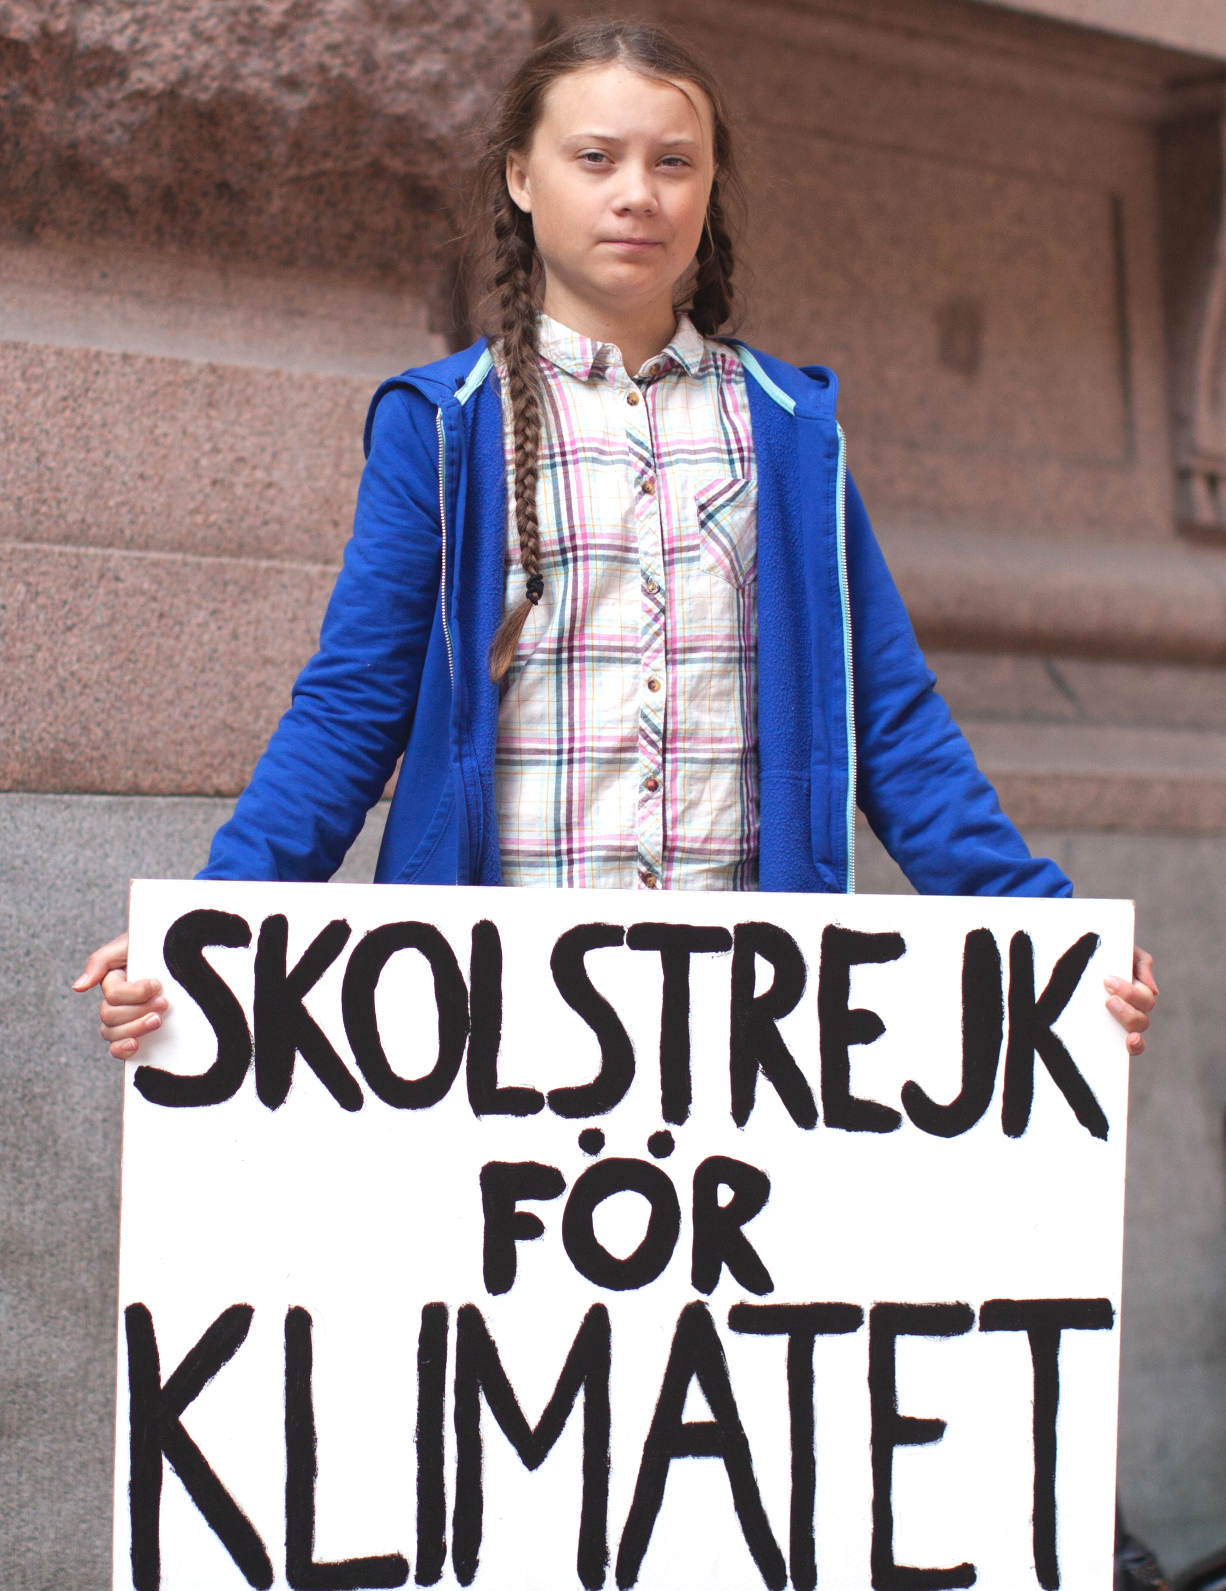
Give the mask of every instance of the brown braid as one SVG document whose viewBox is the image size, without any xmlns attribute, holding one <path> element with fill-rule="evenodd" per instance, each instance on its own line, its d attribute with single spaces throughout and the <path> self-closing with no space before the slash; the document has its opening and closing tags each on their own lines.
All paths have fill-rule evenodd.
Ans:
<svg viewBox="0 0 1226 1591">
<path fill-rule="evenodd" d="M 664 82 L 697 89 L 708 101 L 713 115 L 716 180 L 711 191 L 706 225 L 693 270 L 680 290 L 689 297 L 694 325 L 705 335 L 714 335 L 729 321 L 732 311 L 733 247 L 725 213 L 725 199 L 740 196 L 727 115 L 717 81 L 703 61 L 662 29 L 634 22 L 590 20 L 542 41 L 516 70 L 491 121 L 488 141 L 477 171 L 475 223 L 469 230 L 468 282 L 480 289 L 469 294 L 468 303 L 483 297 L 500 337 L 512 418 L 514 450 L 513 509 L 526 588 L 524 598 L 507 613 L 490 646 L 490 673 L 495 682 L 504 678 L 511 665 L 523 626 L 543 592 L 540 539 L 536 496 L 541 428 L 541 392 L 537 347 L 537 314 L 541 273 L 530 217 L 512 202 L 505 181 L 507 156 L 528 151 L 551 83 L 568 73 L 615 62 Z"/>
<path fill-rule="evenodd" d="M 542 593 L 539 526 L 536 494 L 541 426 L 536 304 L 533 279 L 536 260 L 530 216 L 514 205 L 504 187 L 494 206 L 495 263 L 493 282 L 501 304 L 501 346 L 511 408 L 514 445 L 513 515 L 519 542 L 521 567 L 527 579 L 525 597 L 507 612 L 490 645 L 489 664 L 491 679 L 499 682 L 509 670 L 523 626 Z"/>
<path fill-rule="evenodd" d="M 718 175 L 713 183 L 708 206 L 706 224 L 696 260 L 696 271 L 689 314 L 697 330 L 705 335 L 714 335 L 730 320 L 732 311 L 734 258 L 732 240 L 725 223 Z"/>
</svg>

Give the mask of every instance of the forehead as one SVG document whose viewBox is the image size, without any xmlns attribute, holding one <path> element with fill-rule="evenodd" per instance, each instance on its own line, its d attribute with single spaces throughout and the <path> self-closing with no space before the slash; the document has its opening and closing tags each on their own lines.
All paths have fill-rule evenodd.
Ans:
<svg viewBox="0 0 1226 1591">
<path fill-rule="evenodd" d="M 551 137 L 600 133 L 623 138 L 638 136 L 687 138 L 698 141 L 710 151 L 714 140 L 714 118 L 711 104 L 703 90 L 689 81 L 656 79 L 617 62 L 573 70 L 551 83 L 544 96 L 538 130 Z"/>
</svg>

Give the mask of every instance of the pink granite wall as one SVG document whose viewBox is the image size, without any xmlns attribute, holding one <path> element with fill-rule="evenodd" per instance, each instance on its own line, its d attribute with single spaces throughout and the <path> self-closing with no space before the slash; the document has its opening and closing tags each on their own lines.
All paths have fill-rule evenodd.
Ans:
<svg viewBox="0 0 1226 1591">
<path fill-rule="evenodd" d="M 3 168 L 6 226 L 0 229 L 0 409 L 5 455 L 0 555 L 13 575 L 0 620 L 9 690 L 0 725 L 0 782 L 12 789 L 223 794 L 240 788 L 312 639 L 349 522 L 364 401 L 381 374 L 442 351 L 454 333 L 447 238 L 454 229 L 465 132 L 530 33 L 527 13 L 509 6 L 366 8 L 346 4 L 158 7 L 114 0 L 82 11 L 17 3 L 4 12 L 0 111 L 18 157 Z M 1206 665 L 1223 661 L 1226 560 L 1176 534 L 1155 141 L 1172 85 L 1206 63 L 949 0 L 778 5 L 764 30 L 761 9 L 705 0 L 701 42 L 731 83 L 753 201 L 745 240 L 746 334 L 779 354 L 838 368 L 852 464 L 925 641 L 946 649 Z M 1110 820 L 1147 823 L 1160 802 L 1174 826 L 1204 830 L 1226 816 L 1204 781 L 1226 775 L 1226 748 L 1207 739 L 1170 800 L 1168 755 L 1134 773 Z M 1052 772 L 1039 803 L 1022 773 L 1000 766 L 1027 815 L 1081 821 L 1087 784 L 1112 773 L 1089 763 Z M 108 694 L 148 722 L 146 753 L 135 762 L 105 728 Z M 1044 718 L 1043 695 L 1001 702 L 1006 718 Z M 648 10 L 687 29 L 692 0 L 661 0 Z M 1104 742 L 1115 722 L 1088 691 L 1085 711 Z M 1185 671 L 1166 695 L 1210 687 Z M 55 648 L 41 619 L 63 606 Z"/>
<path fill-rule="evenodd" d="M 511 0 L 438 6 L 419 0 L 356 7 L 348 0 L 202 4 L 109 0 L 85 8 L 14 0 L 0 21 L 0 472 L 0 664 L 6 683 L 0 714 L 0 790 L 233 795 L 243 784 L 311 648 L 351 518 L 366 401 L 382 375 L 445 352 L 454 327 L 449 244 L 464 216 L 459 178 L 471 154 L 470 131 L 531 35 L 526 10 Z"/>
<path fill-rule="evenodd" d="M 0 170 L 0 202 L 10 231 L 29 237 L 105 237 L 241 260 L 259 259 L 412 279 L 429 292 L 437 281 L 436 252 L 453 218 L 451 202 L 467 150 L 466 135 L 528 37 L 525 12 L 511 0 L 387 0 L 357 7 L 348 0 L 263 0 L 252 6 L 233 0 L 93 0 L 84 8 L 61 0 L 9 0 L 0 23 L 5 160 Z"/>
</svg>

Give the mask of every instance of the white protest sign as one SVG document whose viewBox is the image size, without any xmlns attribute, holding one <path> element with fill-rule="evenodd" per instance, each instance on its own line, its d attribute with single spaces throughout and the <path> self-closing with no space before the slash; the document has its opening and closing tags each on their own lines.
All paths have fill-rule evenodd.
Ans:
<svg viewBox="0 0 1226 1591">
<path fill-rule="evenodd" d="M 1124 1036 L 1104 1010 L 1103 976 L 1130 966 L 1133 910 L 1127 903 L 138 882 L 132 889 L 131 969 L 164 979 L 172 1012 L 128 1070 L 124 1132 L 114 1585 L 144 1591 L 475 1585 L 497 1591 L 610 1586 L 666 1591 L 1056 1587 L 1110 1591 L 1127 1075 Z"/>
</svg>

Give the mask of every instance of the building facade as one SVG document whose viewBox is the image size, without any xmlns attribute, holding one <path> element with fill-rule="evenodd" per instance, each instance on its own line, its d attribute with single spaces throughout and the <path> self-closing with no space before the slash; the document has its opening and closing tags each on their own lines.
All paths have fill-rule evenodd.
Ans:
<svg viewBox="0 0 1226 1591">
<path fill-rule="evenodd" d="M 37 991 L 2 1059 L 8 1107 L 0 1118 L 0 1257 L 5 1327 L 0 1367 L 0 1580 L 11 1591 L 108 1585 L 120 1079 L 94 1039 L 94 1008 L 66 991 L 85 951 L 122 925 L 126 877 L 191 875 L 278 716 L 316 629 L 349 525 L 366 400 L 382 375 L 443 352 L 464 338 L 448 244 L 466 221 L 458 190 L 475 120 L 534 31 L 589 7 L 409 1 L 395 7 L 198 0 L 147 26 L 135 0 L 73 8 L 16 0 L 0 18 L 0 472 L 1 916 L 11 988 Z M 695 39 L 727 81 L 740 128 L 750 201 L 743 243 L 744 336 L 783 357 L 838 369 L 851 464 L 943 688 L 1011 814 L 1090 894 L 1135 897 L 1139 936 L 1158 955 L 1163 1008 L 1149 1055 L 1132 1067 L 1120 1488 L 1130 1521 L 1173 1568 L 1226 1540 L 1226 1090 L 1223 873 L 1226 854 L 1226 19 L 1217 1 L 1057 0 L 658 0 L 635 7 Z M 866 838 L 862 888 L 901 887 Z M 350 866 L 370 872 L 367 836 Z"/>
</svg>

